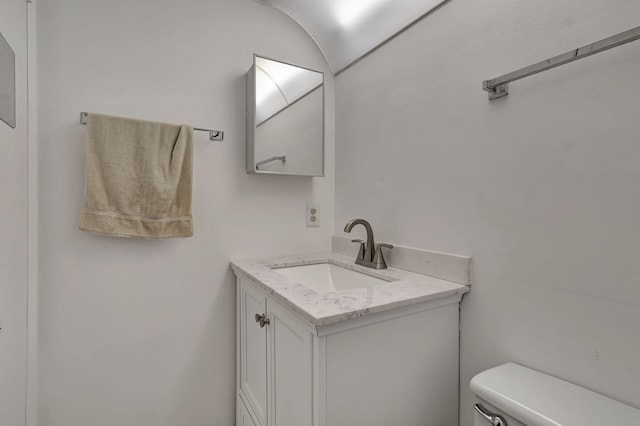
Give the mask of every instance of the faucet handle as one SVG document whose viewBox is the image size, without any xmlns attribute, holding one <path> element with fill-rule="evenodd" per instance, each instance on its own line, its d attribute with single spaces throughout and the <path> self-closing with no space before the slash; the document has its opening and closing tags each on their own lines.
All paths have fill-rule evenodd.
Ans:
<svg viewBox="0 0 640 426">
<path fill-rule="evenodd" d="M 376 244 L 375 255 L 373 262 L 374 262 L 376 270 L 377 269 L 386 269 L 387 267 L 385 260 L 383 255 L 382 248 L 386 248 L 393 249 L 393 245 L 385 243 L 378 243 L 380 244 Z"/>
<path fill-rule="evenodd" d="M 359 249 L 358 256 L 357 254 L 357 259 L 363 260 L 365 255 L 365 242 L 362 240 L 358 239 L 354 239 L 350 241 L 353 243 L 358 243 L 360 244 Z"/>
</svg>

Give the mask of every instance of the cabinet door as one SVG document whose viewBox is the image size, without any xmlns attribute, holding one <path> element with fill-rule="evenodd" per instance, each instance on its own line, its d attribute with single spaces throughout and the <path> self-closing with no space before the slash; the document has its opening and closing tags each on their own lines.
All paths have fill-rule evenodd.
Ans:
<svg viewBox="0 0 640 426">
<path fill-rule="evenodd" d="M 270 426 L 312 426 L 312 376 L 313 372 L 312 353 L 312 336 L 310 331 L 294 317 L 279 305 L 270 301 L 268 306 L 270 323 L 269 328 L 270 382 L 270 400 L 269 405 L 272 409 Z"/>
<path fill-rule="evenodd" d="M 266 313 L 266 297 L 250 283 L 242 282 L 239 293 L 240 301 L 239 319 L 240 323 L 239 392 L 243 393 L 244 399 L 255 414 L 260 425 L 266 425 L 267 407 L 267 329 L 255 321 L 255 314 L 262 315 Z"/>
<path fill-rule="evenodd" d="M 257 426 L 251 417 L 248 410 L 244 405 L 245 404 L 241 402 L 237 404 L 237 408 L 238 412 L 237 413 L 236 426 Z"/>
</svg>

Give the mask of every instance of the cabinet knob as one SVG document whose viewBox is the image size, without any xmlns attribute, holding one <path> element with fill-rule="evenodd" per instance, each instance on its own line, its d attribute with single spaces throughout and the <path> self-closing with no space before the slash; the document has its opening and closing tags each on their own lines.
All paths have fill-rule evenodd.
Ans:
<svg viewBox="0 0 640 426">
<path fill-rule="evenodd" d="M 266 326 L 264 325 L 269 325 L 270 323 L 270 321 L 267 317 L 266 319 L 266 314 L 258 315 L 260 314 L 255 314 L 255 321 L 260 324 L 261 329 L 262 328 Z"/>
</svg>

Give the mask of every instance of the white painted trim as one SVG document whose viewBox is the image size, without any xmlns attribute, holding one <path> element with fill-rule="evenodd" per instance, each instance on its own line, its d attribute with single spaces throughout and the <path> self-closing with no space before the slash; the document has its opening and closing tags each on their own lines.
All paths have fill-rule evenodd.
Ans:
<svg viewBox="0 0 640 426">
<path fill-rule="evenodd" d="M 240 409 L 238 400 L 241 399 L 240 390 L 240 371 L 239 364 L 240 366 L 241 346 L 241 332 L 240 334 L 241 326 L 240 322 L 241 302 L 241 285 L 240 278 L 236 276 L 236 384 L 236 423 L 238 423 L 240 419 L 239 416 L 239 411 Z"/>
<path fill-rule="evenodd" d="M 32 0 L 26 0 L 27 61 L 28 112 L 27 117 L 28 171 L 28 237 L 27 282 L 27 348 L 26 403 L 25 426 L 37 426 L 38 422 L 38 280 L 39 275 L 38 238 L 39 229 L 38 200 L 38 157 L 37 92 L 36 19 L 36 5 Z"/>
<path fill-rule="evenodd" d="M 314 336 L 314 358 L 315 356 L 313 367 L 315 376 L 313 401 L 314 419 L 314 425 L 321 426 L 327 426 L 326 413 L 327 409 L 326 405 L 327 395 L 327 382 L 326 378 L 327 366 L 327 341 L 326 337 L 322 337 Z"/>
</svg>

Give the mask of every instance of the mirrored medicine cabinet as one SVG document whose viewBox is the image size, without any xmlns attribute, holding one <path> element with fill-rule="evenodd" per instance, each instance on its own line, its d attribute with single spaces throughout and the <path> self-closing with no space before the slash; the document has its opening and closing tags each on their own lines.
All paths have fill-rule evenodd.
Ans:
<svg viewBox="0 0 640 426">
<path fill-rule="evenodd" d="M 15 54 L 6 40 L 0 32 L 0 119 L 12 128 L 16 128 L 16 109 Z"/>
<path fill-rule="evenodd" d="M 303 176 L 324 176 L 324 76 L 321 72 L 256 55 L 254 55 L 253 65 L 246 74 L 247 94 L 247 172 L 257 174 L 277 174 Z"/>
</svg>

